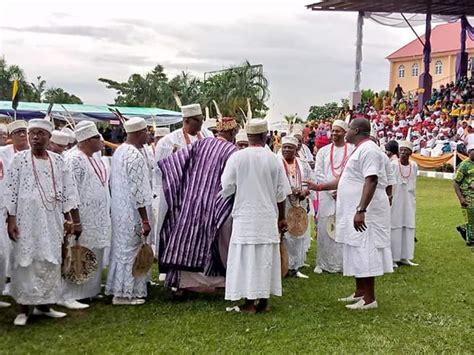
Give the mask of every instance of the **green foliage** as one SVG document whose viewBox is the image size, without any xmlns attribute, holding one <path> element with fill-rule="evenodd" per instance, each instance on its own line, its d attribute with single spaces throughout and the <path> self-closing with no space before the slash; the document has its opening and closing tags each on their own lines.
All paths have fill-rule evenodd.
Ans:
<svg viewBox="0 0 474 355">
<path fill-rule="evenodd" d="M 12 99 L 11 95 L 12 91 L 12 84 L 13 80 L 18 80 L 19 82 L 20 101 L 29 102 L 48 102 L 68 104 L 69 103 L 83 103 L 77 96 L 70 94 L 59 88 L 51 88 L 46 91 L 46 82 L 41 76 L 37 76 L 37 83 L 32 83 L 28 82 L 23 70 L 18 65 L 8 65 L 5 58 L 0 58 L 0 100 L 8 101 Z"/>
<path fill-rule="evenodd" d="M 369 101 L 373 101 L 374 95 L 375 97 L 375 93 L 373 90 L 369 89 L 365 90 L 361 90 L 361 100 L 362 104 L 365 104 L 369 102 Z"/>
<path fill-rule="evenodd" d="M 47 90 L 46 91 L 44 95 L 45 97 L 44 102 L 48 103 L 67 104 L 82 104 L 82 102 L 80 98 L 74 95 L 67 92 L 60 88 L 51 88 Z"/>
<path fill-rule="evenodd" d="M 43 317 L 32 317 L 27 326 L 15 328 L 12 323 L 17 311 L 14 307 L 0 311 L 0 328 L 2 351 L 8 353 L 137 353 L 195 353 L 199 354 L 218 353 L 258 353 L 281 354 L 289 353 L 386 354 L 451 353 L 470 354 L 474 348 L 474 339 L 472 331 L 472 311 L 474 307 L 473 250 L 466 247 L 454 228 L 463 218 L 450 181 L 420 178 L 417 187 L 417 230 L 416 261 L 421 265 L 413 268 L 401 267 L 392 274 L 377 278 L 376 287 L 379 309 L 371 311 L 349 311 L 336 299 L 354 292 L 354 279 L 335 274 L 313 275 L 315 247 L 308 254 L 308 262 L 312 266 L 302 271 L 311 277 L 307 280 L 292 278 L 283 280 L 283 297 L 271 298 L 272 312 L 258 315 L 234 314 L 226 313 L 225 309 L 230 303 L 223 300 L 223 295 L 199 295 L 186 302 L 173 302 L 168 292 L 159 286 L 151 287 L 147 303 L 142 306 L 112 306 L 109 299 L 93 302 L 89 309 L 82 311 L 67 311 L 68 315 L 65 319 L 50 319 Z"/>
<path fill-rule="evenodd" d="M 301 118 L 296 114 L 291 114 L 289 115 L 285 115 L 284 117 L 285 121 L 289 124 L 295 123 L 300 124 L 304 123 L 303 119 Z"/>
<path fill-rule="evenodd" d="M 333 102 L 329 103 L 324 104 L 326 105 L 320 106 L 311 106 L 309 110 L 308 120 L 323 120 L 333 118 L 337 116 L 342 109 L 336 102 Z"/>
<path fill-rule="evenodd" d="M 247 99 L 250 99 L 253 117 L 263 116 L 268 109 L 265 103 L 269 96 L 268 82 L 259 66 L 253 66 L 248 61 L 242 65 L 215 73 L 203 81 L 187 73 L 183 72 L 169 80 L 161 65 L 157 65 L 152 71 L 144 76 L 137 74 L 131 75 L 127 82 L 120 83 L 109 79 L 101 78 L 97 80 L 107 84 L 107 88 L 117 90 L 115 104 L 120 106 L 135 106 L 158 107 L 173 110 L 179 110 L 174 97 L 178 96 L 183 105 L 199 102 L 203 106 L 209 107 L 211 116 L 216 117 L 216 112 L 211 100 L 216 101 L 222 114 L 226 116 L 234 116 L 241 120 L 242 116 L 241 109 L 247 113 Z"/>
</svg>

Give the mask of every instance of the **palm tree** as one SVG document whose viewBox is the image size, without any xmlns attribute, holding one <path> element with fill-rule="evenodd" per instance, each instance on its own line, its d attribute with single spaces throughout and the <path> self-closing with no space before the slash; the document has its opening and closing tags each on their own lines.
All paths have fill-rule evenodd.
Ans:
<svg viewBox="0 0 474 355">
<path fill-rule="evenodd" d="M 46 89 L 46 81 L 42 79 L 42 77 L 41 76 L 37 76 L 37 83 L 31 83 L 31 85 L 33 89 L 33 102 L 42 102 L 43 95 Z"/>
</svg>

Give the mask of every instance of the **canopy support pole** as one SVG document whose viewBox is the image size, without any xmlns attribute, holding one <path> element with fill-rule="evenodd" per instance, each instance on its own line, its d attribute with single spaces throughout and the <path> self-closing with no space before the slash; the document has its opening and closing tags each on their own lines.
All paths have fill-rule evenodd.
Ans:
<svg viewBox="0 0 474 355">
<path fill-rule="evenodd" d="M 460 80 L 463 77 L 467 76 L 468 62 L 468 54 L 466 51 L 467 27 L 468 22 L 466 17 L 462 15 L 461 20 L 460 47 L 460 51 L 457 56 L 456 61 L 456 80 Z"/>
<path fill-rule="evenodd" d="M 429 100 L 431 96 L 432 86 L 432 77 L 430 74 L 431 50 L 431 43 L 430 39 L 431 35 L 431 22 L 432 16 L 431 1 L 428 1 L 427 8 L 426 17 L 425 40 L 425 44 L 423 50 L 423 54 L 424 72 L 420 75 L 419 80 L 419 87 L 423 90 L 419 93 L 418 102 L 418 107 L 421 112 L 425 103 Z"/>
<path fill-rule="evenodd" d="M 351 106 L 357 106 L 361 101 L 361 92 L 360 88 L 362 67 L 362 55 L 363 35 L 364 15 L 364 11 L 359 11 L 358 16 L 357 22 L 356 39 L 356 52 L 355 63 L 354 86 L 354 90 L 351 94 Z"/>
</svg>

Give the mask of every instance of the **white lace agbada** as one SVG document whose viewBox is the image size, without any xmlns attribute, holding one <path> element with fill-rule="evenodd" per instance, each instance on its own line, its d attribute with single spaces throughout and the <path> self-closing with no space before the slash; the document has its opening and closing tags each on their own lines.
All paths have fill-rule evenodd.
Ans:
<svg viewBox="0 0 474 355">
<path fill-rule="evenodd" d="M 79 210 L 83 231 L 79 240 L 82 245 L 88 248 L 101 249 L 110 246 L 111 223 L 110 212 L 109 176 L 105 165 L 102 161 L 87 157 L 79 148 L 67 155 L 66 162 L 72 174 L 77 189 Z"/>
<path fill-rule="evenodd" d="M 132 275 L 132 268 L 134 259 L 141 244 L 141 219 L 137 208 L 150 207 L 152 202 L 152 190 L 150 184 L 148 167 L 146 157 L 133 145 L 123 143 L 115 152 L 113 156 L 111 176 L 112 215 L 112 237 L 111 260 L 106 290 L 106 294 L 112 294 L 118 297 L 146 297 L 146 281 L 144 277 L 135 279 Z"/>
<path fill-rule="evenodd" d="M 62 157 L 52 152 L 48 152 L 50 160 L 34 159 L 39 185 L 35 180 L 31 149 L 17 153 L 14 157 L 12 164 L 7 174 L 5 184 L 5 202 L 7 210 L 10 215 L 16 216 L 16 220 L 19 231 L 19 240 L 13 244 L 12 261 L 14 267 L 20 266 L 25 267 L 30 265 L 34 260 L 41 261 L 48 261 L 54 264 L 61 264 L 61 247 L 64 229 L 64 214 L 77 207 L 76 195 L 73 181 L 70 173 Z M 45 200 L 43 201 L 40 194 L 40 187 L 44 192 Z M 54 198 L 54 185 L 56 189 L 56 198 Z M 55 183 L 53 185 L 53 173 Z"/>
</svg>

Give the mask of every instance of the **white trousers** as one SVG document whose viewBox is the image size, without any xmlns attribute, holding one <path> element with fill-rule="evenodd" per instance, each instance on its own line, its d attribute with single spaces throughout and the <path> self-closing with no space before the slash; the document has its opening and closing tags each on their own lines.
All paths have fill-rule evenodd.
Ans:
<svg viewBox="0 0 474 355">
<path fill-rule="evenodd" d="M 402 228 L 391 229 L 391 248 L 393 261 L 397 262 L 403 259 L 410 260 L 414 258 L 415 240 L 415 229 L 413 228 L 402 227 Z"/>
</svg>

